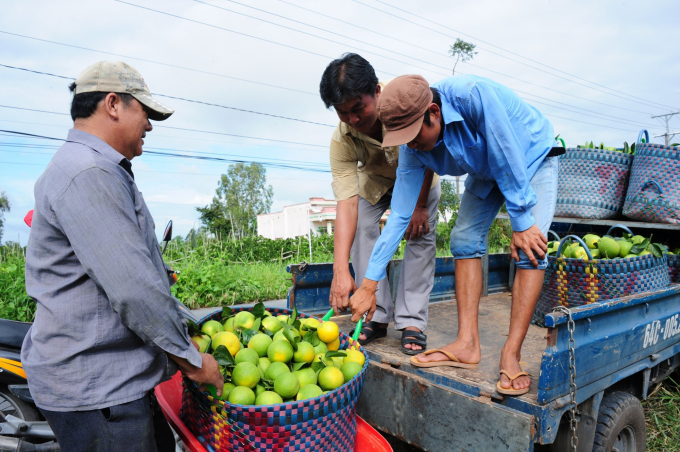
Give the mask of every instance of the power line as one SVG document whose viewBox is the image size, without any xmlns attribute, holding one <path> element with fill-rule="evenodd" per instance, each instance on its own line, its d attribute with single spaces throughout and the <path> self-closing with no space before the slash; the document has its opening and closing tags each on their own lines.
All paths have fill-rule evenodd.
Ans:
<svg viewBox="0 0 680 452">
<path fill-rule="evenodd" d="M 220 132 L 197 129 L 176 127 L 153 124 L 154 128 L 163 128 L 175 130 L 187 131 L 208 134 L 226 136 L 249 139 L 273 142 L 288 144 L 302 145 L 304 146 L 317 147 L 327 149 L 329 145 L 323 145 L 274 139 L 250 136 Z M 71 116 L 65 113 L 51 111 L 23 108 L 14 106 L 0 105 L 1 108 L 5 108 L 21 110 L 34 111 L 44 113 Z"/>
<path fill-rule="evenodd" d="M 564 95 L 576 98 L 590 102 L 614 108 L 626 110 L 633 112 L 645 114 L 651 114 L 647 112 L 641 112 L 637 110 L 628 109 L 597 101 L 557 90 L 532 82 L 528 81 L 512 76 L 477 65 L 468 62 L 466 64 L 501 75 L 526 83 L 551 91 Z M 241 34 L 250 37 L 279 45 L 284 45 L 272 41 L 237 32 L 214 25 L 186 18 L 182 16 L 176 15 L 162 11 L 156 10 L 125 2 L 121 0 L 115 0 L 115 1 L 155 12 L 162 14 L 196 23 L 214 28 L 222 29 L 228 31 Z M 314 35 L 289 27 L 273 23 L 275 25 L 310 35 L 321 39 L 328 40 L 327 38 L 324 38 Z M 377 10 L 389 15 L 391 14 L 377 8 L 366 5 L 356 0 L 351 0 L 363 5 Z M 448 76 L 449 74 L 426 69 L 430 72 L 441 75 Z M 220 9 L 225 9 L 228 11 L 233 12 L 234 11 L 205 3 L 207 5 Z M 439 66 L 432 63 L 427 63 L 437 67 L 447 69 L 447 67 Z M 304 51 L 303 49 L 285 45 L 288 47 Z M 260 20 L 265 22 L 272 23 L 263 19 L 255 18 L 256 20 Z M 249 17 L 253 17 L 241 13 L 237 13 Z M 410 63 L 401 62 L 401 63 L 410 65 Z M 651 105 L 646 105 L 654 108 L 658 108 Z M 388 73 L 386 74 L 395 76 L 397 75 Z M 316 55 L 321 55 L 316 53 L 310 52 Z M 395 16 L 403 20 L 405 19 Z"/>
<path fill-rule="evenodd" d="M 155 96 L 165 97 L 179 100 L 211 106 L 238 111 L 281 119 L 328 127 L 337 127 L 333 125 L 321 123 L 277 115 L 234 107 L 194 100 L 157 93 L 151 93 Z M 72 77 L 68 77 L 46 72 L 42 72 L 24 68 L 0 64 L 0 66 L 12 69 L 18 70 L 70 80 L 76 80 Z"/>
<path fill-rule="evenodd" d="M 471 38 L 519 57 L 559 72 L 564 73 L 573 77 L 618 93 L 646 102 L 669 108 L 675 108 L 625 93 L 588 80 L 584 78 L 571 74 L 540 62 L 482 40 L 432 20 L 425 18 L 414 13 L 397 7 L 381 0 L 375 0 L 375 1 L 419 18 L 428 22 L 429 23 L 433 23 L 442 27 Z M 408 22 L 413 23 L 399 16 L 387 12 L 356 0 L 351 0 L 356 3 L 361 4 L 366 7 L 371 8 L 384 13 Z M 419 24 L 414 24 L 430 30 L 432 29 Z M 442 33 L 435 30 L 431 30 L 441 34 Z M 624 100 L 633 101 L 630 99 L 626 99 Z M 482 50 L 489 51 L 488 49 L 484 49 Z M 525 63 L 517 62 L 524 65 Z M 452 38 L 452 36 L 444 35 Z M 605 93 L 608 94 L 615 96 L 610 93 Z M 496 55 L 503 56 L 498 54 Z"/>
<path fill-rule="evenodd" d="M 135 173 L 145 173 L 168 174 L 177 174 L 187 176 L 203 176 L 201 177 L 210 176 L 221 176 L 222 174 L 196 173 L 184 172 L 156 171 L 148 170 L 135 170 Z M 46 164 L 20 162 L 0 161 L 0 164 L 27 165 L 25 166 L 46 166 Z M 266 176 L 267 181 L 272 180 L 300 181 L 300 178 L 284 178 L 272 177 Z M 327 182 L 327 180 L 319 179 L 305 179 L 301 182 Z M 157 201 L 149 201 L 149 203 L 159 202 Z"/>
<path fill-rule="evenodd" d="M 191 68 L 173 64 L 167 63 L 126 55 L 74 45 L 29 36 L 0 30 L 0 33 L 32 40 L 83 50 L 135 60 L 183 70 L 225 78 L 253 84 L 295 92 L 314 96 L 318 96 L 318 93 L 312 92 L 255 81 L 218 73 Z"/>
<path fill-rule="evenodd" d="M 147 154 L 168 156 L 177 158 L 192 159 L 211 161 L 218 161 L 230 163 L 241 163 L 248 164 L 257 163 L 267 167 L 285 169 L 293 169 L 305 171 L 330 173 L 330 169 L 311 168 L 299 167 L 292 165 L 276 163 L 265 163 L 248 160 L 238 159 L 229 159 L 217 157 L 201 156 L 195 156 L 183 154 L 170 153 L 154 151 L 145 151 Z M 8 133 L 31 138 L 38 138 L 59 141 L 67 141 L 64 139 L 41 135 L 9 130 L 0 130 L 0 132 Z"/>
<path fill-rule="evenodd" d="M 367 42 L 338 33 L 331 31 L 327 29 L 310 24 L 281 15 L 232 0 L 225 0 L 251 9 L 252 9 L 299 24 L 331 34 L 345 38 L 402 56 L 427 64 L 440 68 L 447 68 L 439 66 L 427 61 Z M 346 44 L 332 40 L 300 30 L 275 23 L 264 19 L 249 15 L 223 7 L 217 6 L 201 0 L 192 0 L 195 2 L 226 11 L 287 29 L 300 33 L 311 36 L 341 45 L 346 45 Z M 411 64 L 406 62 L 401 61 L 373 52 L 355 47 L 363 52 L 366 52 L 404 64 Z M 430 70 L 425 68 L 414 66 L 424 70 Z"/>
<path fill-rule="evenodd" d="M 290 27 L 289 27 L 239 12 L 226 8 L 210 4 L 201 0 L 192 0 L 195 2 L 244 16 L 250 18 L 304 34 L 335 43 L 343 45 L 344 44 Z M 325 30 L 323 31 L 360 42 L 410 58 L 429 64 L 437 68 L 448 70 L 450 68 L 419 59 L 381 47 L 361 41 L 355 39 L 344 35 Z M 551 90 L 566 95 L 570 95 L 570 94 L 562 92 L 531 82 L 515 77 L 474 64 L 467 62 L 471 66 L 475 67 L 495 73 L 526 83 L 545 89 Z M 278 17 L 297 23 L 314 28 L 323 29 L 312 25 L 277 14 L 273 13 L 238 2 L 234 0 L 226 0 L 228 1 Z M 569 79 L 558 75 L 552 74 L 546 71 L 536 68 L 538 70 L 560 78 L 596 91 L 602 92 L 606 94 L 611 94 L 603 91 Z M 393 60 L 403 64 L 411 64 L 409 63 L 397 60 L 372 52 L 361 49 L 360 50 Z M 448 73 L 443 73 L 424 68 L 417 66 L 413 66 L 427 71 L 441 75 L 448 76 Z M 571 95 L 580 99 L 603 104 L 615 108 L 620 108 L 599 102 Z M 646 114 L 648 113 L 631 110 L 630 111 Z M 650 107 L 657 108 L 652 105 L 646 105 Z M 509 58 L 499 54 L 497 55 L 507 58 Z M 622 99 L 631 101 L 628 99 L 622 98 Z M 616 97 L 621 97 L 619 96 L 613 95 Z"/>
<path fill-rule="evenodd" d="M 127 5 L 150 11 L 160 14 L 198 24 L 225 31 L 265 42 L 299 51 L 328 59 L 333 59 L 333 57 L 326 55 L 281 43 L 245 33 L 240 32 L 223 27 L 214 25 L 174 14 L 150 8 L 120 0 L 113 0 L 119 3 L 127 4 Z M 389 75 L 396 76 L 396 74 L 380 71 Z"/>
<path fill-rule="evenodd" d="M 377 34 L 380 36 L 386 37 L 390 39 L 393 39 L 399 42 L 404 43 L 435 54 L 441 57 L 448 57 L 447 55 L 436 52 L 426 48 L 409 43 L 409 42 L 398 39 L 385 34 L 376 32 L 367 28 L 359 26 L 355 24 L 332 17 L 318 12 L 298 5 L 293 4 L 284 0 L 277 0 L 283 3 L 323 16 L 342 23 L 351 25 L 360 29 L 373 33 Z M 555 74 L 528 64 L 524 62 L 511 58 L 507 56 L 478 46 L 479 49 L 509 60 L 526 66 L 547 74 L 588 88 L 608 94 L 613 95 L 613 94 L 605 92 L 584 84 L 575 81 L 558 74 Z M 287 17 L 272 13 L 245 5 L 244 5 L 233 0 L 226 0 L 228 1 L 261 11 L 296 22 L 306 25 L 311 26 L 311 25 L 288 18 Z M 576 76 L 571 75 L 574 77 L 614 91 L 618 91 L 589 81 Z M 384 11 L 370 6 L 362 3 L 360 3 L 364 6 L 375 9 L 386 14 L 391 14 Z M 436 65 L 434 66 L 441 68 L 448 69 L 448 67 L 444 67 Z M 483 69 L 487 69 L 480 66 L 474 65 L 473 66 Z M 403 20 L 406 20 L 398 16 L 393 16 Z M 652 102 L 645 99 L 640 99 L 649 102 Z M 647 105 L 651 107 L 658 108 L 651 105 Z M 628 95 L 631 97 L 635 97 L 636 96 Z M 542 63 L 537 63 L 545 66 Z M 333 32 L 327 31 L 331 34 Z M 447 35 L 443 36 L 452 37 Z M 354 39 L 353 37 L 348 39 Z M 379 47 L 377 47 L 383 49 L 385 48 Z M 414 58 L 413 56 L 408 58 Z M 423 61 L 422 59 L 417 61 Z M 433 63 L 425 62 L 429 64 Z M 614 97 L 620 97 L 619 95 Z M 483 43 L 484 41 L 479 40 Z M 626 100 L 631 100 L 629 99 L 623 99 Z M 415 17 L 420 17 L 419 15 Z M 414 24 L 419 26 L 419 24 Z M 318 26 L 314 28 L 319 28 Z M 363 42 L 362 40 L 358 42 Z M 529 61 L 534 61 L 533 59 Z M 470 64 L 469 62 L 465 64 Z M 556 70 L 558 69 L 550 68 Z M 621 94 L 626 94 L 625 92 Z M 438 32 L 436 33 L 443 34 Z"/>
</svg>

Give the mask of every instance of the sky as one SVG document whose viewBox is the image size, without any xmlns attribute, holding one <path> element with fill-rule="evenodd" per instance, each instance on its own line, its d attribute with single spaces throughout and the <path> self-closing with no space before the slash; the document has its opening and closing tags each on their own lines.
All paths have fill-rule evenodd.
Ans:
<svg viewBox="0 0 680 452">
<path fill-rule="evenodd" d="M 634 142 L 643 127 L 653 136 L 665 132 L 665 124 L 650 116 L 680 111 L 680 47 L 671 43 L 680 41 L 680 2 L 651 0 L 642 7 L 634 1 L 432 0 L 425 2 L 366 0 L 312 1 L 308 0 L 59 0 L 0 1 L 0 129 L 65 139 L 70 126 L 68 85 L 85 67 L 104 59 L 125 61 L 140 71 L 152 92 L 203 103 L 158 96 L 159 101 L 177 110 L 169 120 L 156 123 L 144 142 L 147 150 L 313 167 L 317 172 L 286 168 L 267 168 L 268 183 L 274 188 L 273 212 L 320 195 L 332 200 L 327 147 L 338 118 L 333 110 L 326 110 L 318 95 L 318 83 L 327 63 L 347 52 L 357 52 L 370 61 L 382 81 L 404 74 L 422 74 L 431 84 L 451 74 L 453 63 L 446 50 L 458 38 L 477 44 L 478 53 L 469 63 L 458 63 L 456 72 L 488 77 L 517 91 L 520 96 L 543 112 L 569 147 L 591 141 L 617 147 Z M 132 160 L 137 182 L 156 221 L 159 237 L 167 221 L 173 219 L 175 233 L 185 235 L 200 223 L 195 208 L 210 204 L 220 175 L 226 173 L 229 162 L 167 157 L 147 154 Z M 0 132 L 0 192 L 6 192 L 12 208 L 5 216 L 4 241 L 19 241 L 25 246 L 30 231 L 22 219 L 34 204 L 33 187 L 60 142 Z M 669 121 L 670 130 L 680 130 L 679 114 Z M 61 76 L 38 74 L 6 66 Z"/>
</svg>

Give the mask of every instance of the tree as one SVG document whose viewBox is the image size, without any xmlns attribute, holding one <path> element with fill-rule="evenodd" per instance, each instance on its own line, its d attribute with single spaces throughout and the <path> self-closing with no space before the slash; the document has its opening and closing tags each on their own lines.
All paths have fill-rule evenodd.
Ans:
<svg viewBox="0 0 680 452">
<path fill-rule="evenodd" d="M 5 192 L 1 192 L 0 195 L 0 242 L 3 234 L 4 220 L 4 212 L 10 212 L 10 204 L 8 199 L 5 194 Z"/>
<path fill-rule="evenodd" d="M 459 61 L 466 62 L 472 59 L 472 58 L 479 52 L 475 51 L 476 45 L 462 40 L 457 38 L 455 43 L 450 46 L 449 53 L 451 57 L 456 59 L 453 69 L 452 74 L 455 74 L 455 70 L 456 66 Z"/>
<path fill-rule="evenodd" d="M 460 203 L 460 199 L 454 188 L 454 184 L 452 181 L 441 179 L 441 194 L 438 206 L 438 212 L 442 221 L 447 221 L 447 217 L 450 217 L 450 214 L 457 211 Z"/>
<path fill-rule="evenodd" d="M 266 185 L 266 171 L 262 165 L 254 162 L 250 165 L 239 163 L 230 166 L 226 174 L 221 176 L 216 193 L 211 205 L 196 209 L 201 213 L 201 222 L 214 233 L 227 231 L 235 238 L 240 238 L 255 234 L 257 215 L 268 212 L 271 207 L 273 195 L 273 188 Z"/>
<path fill-rule="evenodd" d="M 224 213 L 223 207 L 218 199 L 214 198 L 212 203 L 208 206 L 195 208 L 200 214 L 200 221 L 207 229 L 217 237 L 226 238 L 232 234 L 232 230 L 231 223 Z"/>
</svg>

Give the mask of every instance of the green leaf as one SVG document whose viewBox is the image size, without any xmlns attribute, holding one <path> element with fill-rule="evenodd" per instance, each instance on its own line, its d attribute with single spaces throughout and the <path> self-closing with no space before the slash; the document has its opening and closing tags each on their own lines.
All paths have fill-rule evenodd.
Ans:
<svg viewBox="0 0 680 452">
<path fill-rule="evenodd" d="M 200 329 L 196 323 L 190 320 L 187 320 L 188 332 L 189 336 L 192 337 L 198 334 L 198 335 L 202 334 L 201 330 Z"/>
<path fill-rule="evenodd" d="M 313 345 L 313 332 L 307 332 L 304 337 L 302 341 L 307 342 Z"/>
<path fill-rule="evenodd" d="M 298 351 L 298 346 L 297 344 L 299 340 L 300 339 L 292 335 L 290 328 L 286 330 L 285 329 L 283 334 L 293 347 L 294 351 Z"/>
<path fill-rule="evenodd" d="M 661 258 L 667 251 L 666 246 L 661 244 L 655 243 L 654 243 L 650 245 L 650 252 L 656 257 Z"/>
<path fill-rule="evenodd" d="M 348 355 L 344 352 L 340 351 L 329 351 L 325 354 L 325 358 L 341 357 L 345 357 Z"/>
<path fill-rule="evenodd" d="M 258 302 L 253 308 L 251 312 L 256 318 L 260 318 L 265 315 L 264 314 L 266 310 L 265 307 L 264 303 L 260 302 Z"/>
<path fill-rule="evenodd" d="M 319 371 L 328 366 L 322 361 L 315 361 L 317 362 L 313 362 L 311 365 L 312 370 L 316 372 L 318 377 L 318 373 Z"/>
<path fill-rule="evenodd" d="M 252 327 L 251 328 L 252 330 L 259 331 L 261 326 L 261 319 L 259 316 L 255 321 Z"/>
<path fill-rule="evenodd" d="M 309 363 L 303 362 L 299 363 L 294 363 L 292 366 L 293 370 L 299 370 L 308 364 Z"/>
<path fill-rule="evenodd" d="M 232 309 L 229 307 L 223 307 L 222 310 L 221 318 L 222 322 L 226 321 L 232 314 Z"/>
<path fill-rule="evenodd" d="M 298 312 L 296 308 L 294 308 L 293 311 L 291 318 L 292 323 L 298 319 Z"/>
<path fill-rule="evenodd" d="M 301 327 L 302 331 L 307 331 L 316 332 L 318 328 L 307 325 L 302 325 Z"/>
<path fill-rule="evenodd" d="M 273 337 L 275 333 L 274 333 L 271 331 L 265 328 L 264 327 L 263 332 L 266 334 L 270 337 Z"/>
<path fill-rule="evenodd" d="M 301 326 L 301 323 L 299 319 L 297 319 L 293 322 L 292 323 L 292 327 L 298 330 L 300 330 Z"/>
<path fill-rule="evenodd" d="M 254 329 L 250 329 L 242 331 L 241 335 L 243 344 L 248 344 L 248 343 L 252 337 L 259 333 L 259 331 Z"/>
<path fill-rule="evenodd" d="M 631 254 L 638 254 L 643 251 L 646 250 L 650 243 L 651 237 L 650 235 L 650 237 L 645 239 L 644 241 L 639 244 L 633 246 L 630 251 Z"/>
<path fill-rule="evenodd" d="M 219 345 L 212 354 L 215 359 L 219 365 L 226 366 L 235 366 L 235 361 L 233 357 L 229 351 L 224 345 Z"/>
</svg>

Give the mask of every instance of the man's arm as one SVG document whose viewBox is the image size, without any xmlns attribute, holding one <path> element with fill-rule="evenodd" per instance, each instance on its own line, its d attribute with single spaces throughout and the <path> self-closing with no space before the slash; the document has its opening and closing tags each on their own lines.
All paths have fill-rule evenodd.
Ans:
<svg viewBox="0 0 680 452">
<path fill-rule="evenodd" d="M 378 282 L 386 276 L 386 268 L 390 260 L 396 251 L 410 221 L 417 202 L 426 172 L 426 167 L 415 156 L 415 152 L 408 150 L 404 144 L 400 150 L 400 156 L 395 185 L 392 197 L 392 209 L 386 225 L 373 249 L 366 274 L 361 286 L 350 299 L 349 303 L 352 310 L 352 321 L 357 321 L 364 313 L 368 312 L 367 321 L 371 319 L 375 310 L 376 302 L 375 290 Z"/>
<path fill-rule="evenodd" d="M 355 237 L 357 227 L 359 198 L 359 181 L 357 171 L 358 159 L 353 141 L 342 135 L 339 129 L 334 133 L 330 146 L 330 163 L 333 180 L 332 187 L 335 197 L 338 202 L 337 206 L 334 236 L 334 258 L 333 277 L 329 298 L 329 302 L 337 316 L 338 308 L 345 310 L 348 305 L 349 294 L 356 290 L 356 284 L 349 271 L 350 250 Z"/>
<path fill-rule="evenodd" d="M 511 255 L 517 262 L 519 258 L 518 250 L 521 249 L 526 253 L 534 267 L 539 266 L 533 251 L 543 260 L 547 249 L 547 239 L 536 225 L 531 210 L 537 203 L 537 197 L 530 184 L 530 178 L 528 177 L 525 151 L 518 139 L 504 106 L 493 89 L 484 84 L 477 84 L 471 93 L 470 114 L 487 141 L 488 163 L 497 183 L 506 200 L 506 204 L 513 230 L 511 245 Z"/>
<path fill-rule="evenodd" d="M 429 194 L 431 189 L 434 173 L 431 169 L 427 169 L 417 202 L 409 225 L 406 231 L 405 238 L 407 240 L 418 238 L 425 234 L 429 233 L 429 214 L 427 208 Z"/>
<path fill-rule="evenodd" d="M 198 383 L 212 383 L 220 390 L 223 383 L 219 370 L 210 373 L 214 359 L 209 355 L 200 353 L 194 348 L 176 308 L 176 301 L 167 290 L 165 283 L 153 264 L 149 249 L 139 228 L 131 193 L 118 177 L 100 168 L 90 168 L 76 176 L 67 190 L 52 205 L 53 210 L 78 259 L 91 279 L 104 290 L 114 311 L 119 315 L 122 322 L 146 343 L 157 346 L 191 373 L 207 379 Z M 193 368 L 201 369 L 207 365 L 203 373 L 192 373 Z"/>
<path fill-rule="evenodd" d="M 349 271 L 349 260 L 351 247 L 355 237 L 357 227 L 358 215 L 358 207 L 359 201 L 358 195 L 346 200 L 338 201 L 334 235 L 334 254 L 333 277 L 330 296 L 330 304 L 337 316 L 339 306 L 343 311 L 348 304 L 349 294 L 357 290 L 356 284 Z"/>
</svg>

